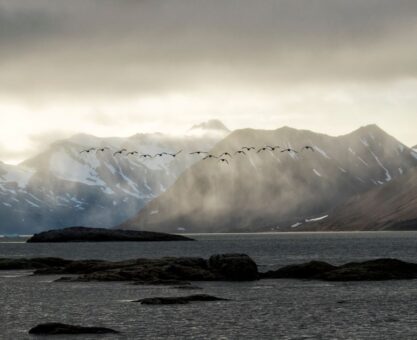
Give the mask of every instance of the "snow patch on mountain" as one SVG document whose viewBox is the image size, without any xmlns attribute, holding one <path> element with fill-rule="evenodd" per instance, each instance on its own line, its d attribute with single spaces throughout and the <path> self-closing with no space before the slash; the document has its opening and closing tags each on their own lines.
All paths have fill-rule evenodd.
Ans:
<svg viewBox="0 0 417 340">
<path fill-rule="evenodd" d="M 392 177 L 388 169 L 385 167 L 384 166 L 377 156 L 371 151 L 371 153 L 381 168 L 383 168 L 385 172 L 386 176 L 386 182 L 388 182 L 392 180 Z"/>
<path fill-rule="evenodd" d="M 360 138 L 361 142 L 364 146 L 369 147 L 370 146 L 368 142 L 365 138 Z"/>
<path fill-rule="evenodd" d="M 322 177 L 321 173 L 315 169 L 313 169 L 313 171 L 318 177 Z"/>
<path fill-rule="evenodd" d="M 364 160 L 360 157 L 357 157 L 362 163 L 368 167 L 369 167 L 369 164 Z"/>
<path fill-rule="evenodd" d="M 24 200 L 31 205 L 31 206 L 36 208 L 40 208 L 41 207 L 37 204 L 27 199 Z"/>
<path fill-rule="evenodd" d="M 317 217 L 318 218 L 305 219 L 305 222 L 309 223 L 314 222 L 320 221 L 325 219 L 328 218 L 329 215 L 323 215 L 325 216 Z"/>
<path fill-rule="evenodd" d="M 326 152 L 317 146 L 314 146 L 314 150 L 316 150 L 318 152 L 324 157 L 328 159 L 331 159 Z"/>
</svg>

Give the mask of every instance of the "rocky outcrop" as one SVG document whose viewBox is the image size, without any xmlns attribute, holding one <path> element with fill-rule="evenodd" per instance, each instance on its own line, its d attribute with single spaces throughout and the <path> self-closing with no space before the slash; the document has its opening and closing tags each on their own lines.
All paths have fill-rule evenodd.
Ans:
<svg viewBox="0 0 417 340">
<path fill-rule="evenodd" d="M 63 267 L 71 264 L 74 261 L 59 258 L 46 257 L 42 258 L 0 258 L 0 270 L 29 270 L 44 269 L 46 270 L 51 267 L 56 268 Z"/>
<path fill-rule="evenodd" d="M 146 305 L 162 305 L 183 304 L 187 304 L 191 302 L 198 302 L 221 301 L 228 301 L 227 299 L 219 298 L 212 296 L 204 294 L 198 294 L 196 295 L 185 296 L 179 297 L 156 297 L 141 299 L 133 302 L 139 302 Z"/>
<path fill-rule="evenodd" d="M 131 281 L 140 284 L 168 284 L 183 285 L 185 281 L 249 281 L 258 279 L 258 271 L 256 263 L 248 256 L 243 254 L 224 254 L 213 256 L 209 259 L 186 257 L 169 257 L 158 259 L 137 259 L 114 262 L 99 260 L 67 260 L 50 258 L 20 259 L 0 259 L 0 269 L 35 269 L 34 275 L 62 275 L 69 274 L 78 276 L 64 277 L 58 280 L 59 282 L 78 281 Z"/>
<path fill-rule="evenodd" d="M 286 266 L 277 270 L 259 273 L 256 263 L 248 256 L 244 254 L 222 254 L 212 256 L 208 259 L 188 257 L 168 257 L 157 259 L 135 259 L 115 262 L 99 260 L 68 260 L 57 258 L 9 259 L 0 257 L 0 270 L 10 270 L 21 269 L 34 270 L 34 275 L 75 275 L 63 277 L 56 281 L 63 282 L 79 281 L 83 282 L 96 281 L 130 281 L 136 284 L 149 285 L 170 285 L 185 286 L 190 281 L 251 281 L 259 279 L 313 279 L 331 281 L 359 281 L 417 279 L 417 264 L 394 259 L 380 259 L 362 262 L 355 262 L 337 266 L 324 262 L 316 261 L 300 264 Z"/>
<path fill-rule="evenodd" d="M 145 231 L 117 229 L 94 228 L 80 227 L 68 227 L 70 228 L 51 230 L 42 232 L 31 237 L 27 242 L 33 243 L 42 242 L 100 242 L 131 241 L 191 241 L 192 239 L 184 236 L 178 235 Z"/>
<path fill-rule="evenodd" d="M 110 328 L 98 327 L 85 327 L 76 325 L 72 325 L 59 323 L 44 323 L 46 324 L 41 324 L 29 330 L 29 334 L 40 335 L 48 335 L 71 334 L 117 334 L 120 333 Z"/>
<path fill-rule="evenodd" d="M 414 279 L 417 278 L 417 264 L 409 263 L 394 259 L 379 259 L 356 263 L 350 263 L 339 266 L 334 266 L 324 262 L 317 262 L 315 261 L 303 264 L 286 266 L 275 271 L 270 271 L 266 273 L 262 274 L 262 278 L 277 279 L 285 278 L 294 279 L 313 279 L 329 281 L 369 281 L 392 280 Z"/>
<path fill-rule="evenodd" d="M 254 280 L 258 279 L 258 275 L 257 264 L 248 256 L 244 254 L 224 254 L 220 255 L 215 255 L 211 256 L 208 262 L 209 268 L 213 271 L 219 274 L 220 276 L 227 277 L 228 280 L 235 281 L 247 281 Z"/>
<path fill-rule="evenodd" d="M 292 265 L 286 266 L 275 271 L 270 271 L 261 275 L 264 278 L 272 278 L 276 279 L 281 278 L 307 279 L 313 279 L 318 277 L 324 273 L 328 271 L 338 268 L 325 262 L 316 261 L 312 261 L 307 263 L 302 264 Z"/>
</svg>

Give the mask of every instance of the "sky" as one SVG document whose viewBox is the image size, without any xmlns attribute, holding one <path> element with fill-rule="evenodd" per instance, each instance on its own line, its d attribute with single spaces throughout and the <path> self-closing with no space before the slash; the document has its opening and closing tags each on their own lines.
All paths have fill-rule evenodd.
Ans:
<svg viewBox="0 0 417 340">
<path fill-rule="evenodd" d="M 0 161 L 15 164 L 38 153 L 54 141 L 80 132 L 101 136 L 128 136 L 140 132 L 158 131 L 175 134 L 184 133 L 190 126 L 209 119 L 221 119 L 231 130 L 245 127 L 274 129 L 285 125 L 335 135 L 345 134 L 367 124 L 375 123 L 409 146 L 417 145 L 417 43 L 417 1 L 410 0 L 115 0 L 0 0 Z"/>
</svg>

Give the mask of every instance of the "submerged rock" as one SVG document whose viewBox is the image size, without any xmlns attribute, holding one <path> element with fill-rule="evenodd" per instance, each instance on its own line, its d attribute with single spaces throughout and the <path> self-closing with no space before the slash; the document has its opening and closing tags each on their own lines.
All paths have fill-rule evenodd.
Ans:
<svg viewBox="0 0 417 340">
<path fill-rule="evenodd" d="M 42 335 L 47 335 L 70 334 L 118 334 L 119 332 L 109 328 L 99 327 L 85 327 L 77 325 L 72 325 L 60 323 L 46 323 L 44 324 L 40 324 L 29 330 L 29 334 Z"/>
<path fill-rule="evenodd" d="M 193 239 L 184 236 L 164 233 L 144 231 L 117 229 L 94 228 L 82 227 L 69 227 L 69 228 L 50 230 L 33 235 L 27 242 L 31 243 L 46 242 L 104 242 L 127 241 L 192 241 Z"/>
<path fill-rule="evenodd" d="M 367 281 L 394 280 L 413 279 L 417 278 L 417 264 L 402 261 L 394 259 L 379 259 L 370 261 L 349 263 L 341 266 L 334 266 L 324 262 L 319 262 L 315 261 L 303 264 L 286 266 L 275 271 L 271 271 L 261 274 L 262 278 L 280 278 L 303 279 L 313 279 L 329 281 Z"/>
<path fill-rule="evenodd" d="M 187 304 L 191 302 L 195 302 L 222 301 L 228 301 L 227 299 L 219 298 L 212 296 L 204 294 L 199 294 L 195 295 L 186 296 L 178 297 L 160 297 L 144 298 L 133 302 L 140 302 L 141 304 L 152 305 L 161 305 L 182 304 Z"/>
</svg>

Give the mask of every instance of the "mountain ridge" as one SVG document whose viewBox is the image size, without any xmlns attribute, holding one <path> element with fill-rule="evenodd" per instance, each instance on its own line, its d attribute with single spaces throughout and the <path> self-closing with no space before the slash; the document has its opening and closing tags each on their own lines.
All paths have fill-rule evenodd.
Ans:
<svg viewBox="0 0 417 340">
<path fill-rule="evenodd" d="M 324 216 L 332 207 L 342 203 L 350 197 L 392 180 L 417 165 L 416 153 L 375 125 L 368 125 L 345 135 L 335 137 L 317 133 L 285 127 L 274 130 L 265 130 L 243 129 L 234 131 L 216 145 L 211 152 L 215 154 L 226 151 L 231 152 L 240 148 L 244 145 L 254 145 L 259 146 L 277 143 L 284 147 L 300 149 L 306 144 L 314 146 L 315 152 L 297 154 L 293 153 L 266 153 L 261 161 L 259 155 L 253 153 L 246 159 L 237 157 L 230 161 L 230 167 L 220 167 L 218 162 L 205 161 L 196 163 L 182 174 L 171 188 L 148 204 L 136 217 L 123 223 L 122 227 L 134 227 L 160 231 L 215 232 L 242 231 L 294 230 L 299 222 Z M 254 180 L 257 184 L 251 185 Z"/>
<path fill-rule="evenodd" d="M 95 227 L 116 225 L 138 212 L 147 202 L 167 189 L 186 168 L 194 163 L 197 159 L 183 152 L 181 161 L 170 156 L 165 156 L 151 159 L 141 158 L 137 156 L 113 156 L 113 152 L 121 148 L 146 153 L 175 152 L 196 147 L 209 149 L 223 136 L 219 135 L 191 136 L 173 136 L 158 134 L 137 134 L 130 137 L 106 137 L 102 138 L 86 134 L 77 134 L 67 139 L 54 142 L 48 149 L 16 166 L 0 165 L 0 233 L 32 233 L 52 228 L 65 227 L 71 225 L 82 225 Z M 103 152 L 80 153 L 84 148 L 106 146 L 112 148 Z"/>
</svg>

